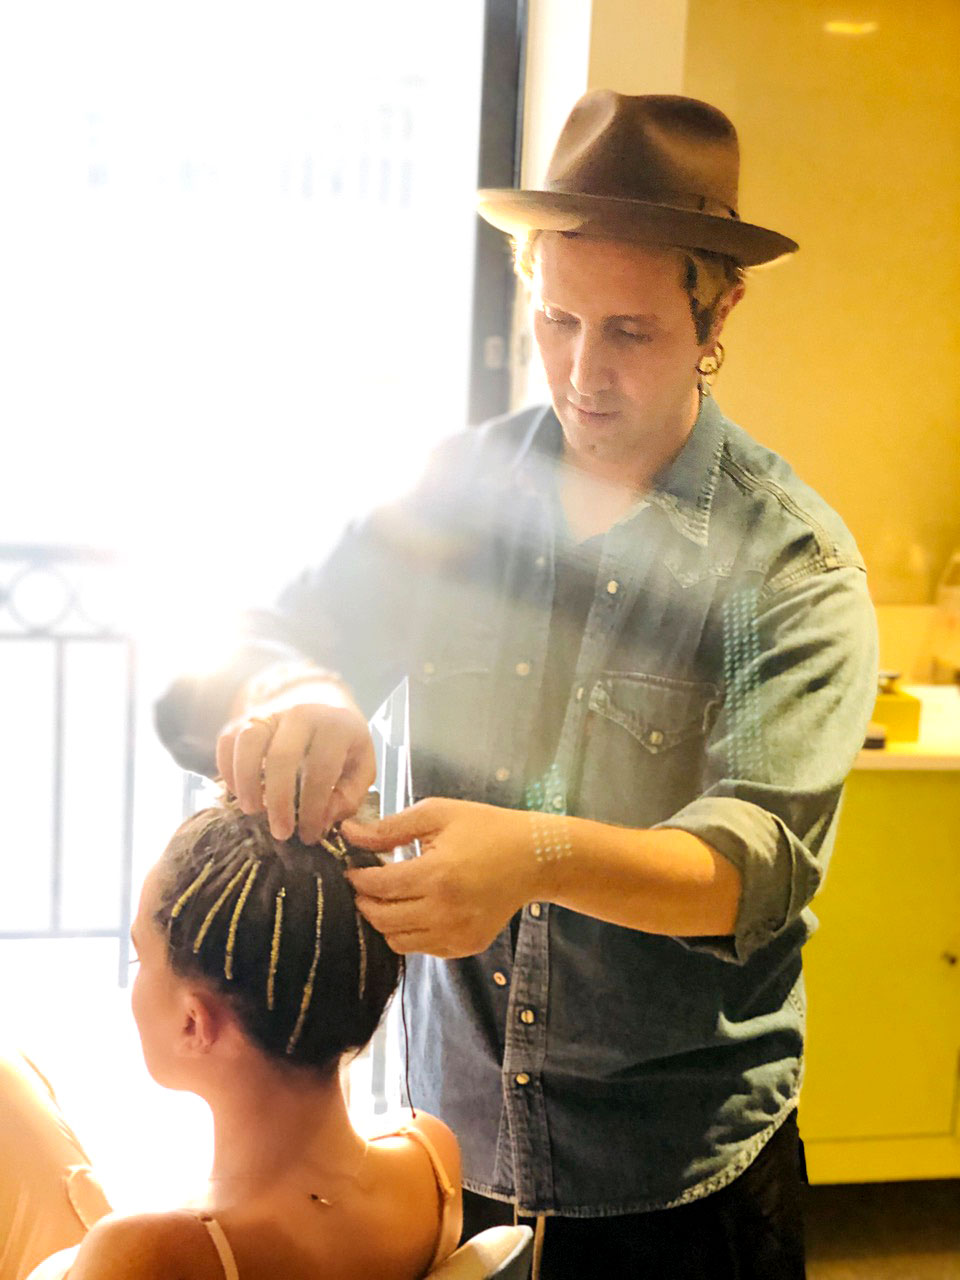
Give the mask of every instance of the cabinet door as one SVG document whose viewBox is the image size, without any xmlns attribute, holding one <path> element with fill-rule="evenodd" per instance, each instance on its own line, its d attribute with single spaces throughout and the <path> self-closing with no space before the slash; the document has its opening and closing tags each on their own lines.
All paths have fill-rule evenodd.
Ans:
<svg viewBox="0 0 960 1280">
<path fill-rule="evenodd" d="M 807 1064 L 801 1107 L 804 1137 L 814 1141 L 954 1135 L 957 1131 L 958 1061 L 960 1054 L 960 771 L 866 771 L 852 773 L 844 799 L 836 847 L 824 887 L 813 904 L 821 926 L 804 951 L 809 1004 Z"/>
</svg>

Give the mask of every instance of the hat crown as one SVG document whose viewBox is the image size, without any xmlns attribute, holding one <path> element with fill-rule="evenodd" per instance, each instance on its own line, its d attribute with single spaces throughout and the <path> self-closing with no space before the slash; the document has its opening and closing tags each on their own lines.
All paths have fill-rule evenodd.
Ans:
<svg viewBox="0 0 960 1280">
<path fill-rule="evenodd" d="M 623 95 L 610 90 L 594 90 L 581 97 L 565 123 L 547 170 L 544 189 L 558 193 L 643 201 L 737 219 L 739 152 L 736 130 L 730 120 L 715 107 L 695 99 L 673 95 Z"/>
</svg>

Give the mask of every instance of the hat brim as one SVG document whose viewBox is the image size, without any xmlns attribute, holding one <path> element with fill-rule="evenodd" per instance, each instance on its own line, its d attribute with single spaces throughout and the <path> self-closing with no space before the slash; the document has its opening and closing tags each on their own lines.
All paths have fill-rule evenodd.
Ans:
<svg viewBox="0 0 960 1280">
<path fill-rule="evenodd" d="M 798 250 L 797 242 L 776 232 L 736 219 L 632 199 L 534 190 L 485 189 L 478 192 L 478 212 L 488 223 L 513 236 L 535 230 L 575 232 L 606 238 L 621 239 L 654 246 L 700 249 L 733 257 L 744 266 L 757 266 Z"/>
</svg>

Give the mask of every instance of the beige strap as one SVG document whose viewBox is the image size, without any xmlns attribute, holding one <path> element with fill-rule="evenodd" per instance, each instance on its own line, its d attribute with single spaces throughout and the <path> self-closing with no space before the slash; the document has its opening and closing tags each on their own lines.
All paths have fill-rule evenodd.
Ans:
<svg viewBox="0 0 960 1280">
<path fill-rule="evenodd" d="M 445 1230 L 448 1212 L 456 1194 L 456 1189 L 450 1180 L 435 1146 L 427 1136 L 416 1127 L 404 1125 L 393 1134 L 380 1135 L 384 1137 L 396 1136 L 409 1137 L 419 1144 L 427 1155 L 432 1167 L 442 1201 L 435 1249 L 427 1270 L 432 1270 L 437 1264 L 445 1242 Z"/>
<path fill-rule="evenodd" d="M 198 1214 L 199 1220 L 205 1227 L 216 1250 L 222 1266 L 226 1280 L 239 1280 L 239 1273 L 233 1253 L 222 1227 L 215 1218 L 207 1214 Z"/>
</svg>

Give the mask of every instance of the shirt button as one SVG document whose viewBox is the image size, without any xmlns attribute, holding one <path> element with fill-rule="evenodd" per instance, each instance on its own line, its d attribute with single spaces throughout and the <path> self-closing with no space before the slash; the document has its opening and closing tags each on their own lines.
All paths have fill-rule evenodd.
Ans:
<svg viewBox="0 0 960 1280">
<path fill-rule="evenodd" d="M 612 579 L 607 583 L 606 588 L 607 592 L 611 595 L 614 595 L 618 592 L 620 584 L 617 580 Z"/>
<path fill-rule="evenodd" d="M 521 677 L 529 676 L 531 668 L 530 663 L 522 661 L 516 664 L 515 669 L 516 674 Z"/>
<path fill-rule="evenodd" d="M 510 769 L 505 767 L 499 767 L 495 773 L 495 779 L 499 782 L 503 783 L 509 780 L 511 773 Z"/>
<path fill-rule="evenodd" d="M 501 971 L 495 971 L 493 974 L 493 980 L 496 985 L 503 987 L 507 985 L 507 976 Z"/>
<path fill-rule="evenodd" d="M 431 662 L 428 661 L 423 663 L 422 669 L 424 674 L 429 676 L 435 673 L 435 665 Z"/>
<path fill-rule="evenodd" d="M 535 567 L 540 568 L 545 567 L 546 563 L 546 557 L 543 555 L 539 555 L 535 561 Z"/>
<path fill-rule="evenodd" d="M 530 1083 L 530 1078 L 529 1073 L 521 1072 L 514 1075 L 515 1083 L 520 1086 L 525 1086 Z"/>
<path fill-rule="evenodd" d="M 553 799 L 551 803 L 552 809 L 558 812 L 564 810 L 564 799 L 558 796 Z"/>
<path fill-rule="evenodd" d="M 536 902 L 530 904 L 529 909 L 530 915 L 536 918 L 540 918 L 542 914 L 542 907 L 540 903 Z"/>
<path fill-rule="evenodd" d="M 534 1010 L 528 1008 L 521 1011 L 519 1016 L 522 1023 L 529 1025 L 535 1024 L 536 1016 Z"/>
<path fill-rule="evenodd" d="M 575 697 L 577 702 L 581 701 L 584 695 L 584 688 L 582 685 L 577 687 Z"/>
<path fill-rule="evenodd" d="M 656 746 L 661 745 L 664 740 L 664 734 L 660 731 L 655 729 L 650 731 L 648 738 L 650 744 Z"/>
</svg>

